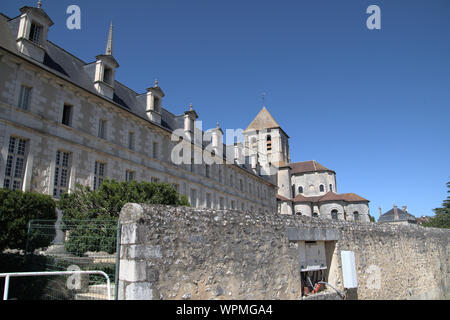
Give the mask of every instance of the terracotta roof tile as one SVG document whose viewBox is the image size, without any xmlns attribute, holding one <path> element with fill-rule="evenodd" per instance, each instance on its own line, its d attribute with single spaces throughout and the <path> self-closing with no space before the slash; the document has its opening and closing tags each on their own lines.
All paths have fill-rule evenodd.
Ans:
<svg viewBox="0 0 450 320">
<path fill-rule="evenodd" d="M 293 202 L 302 202 L 315 203 L 325 201 L 334 201 L 357 202 L 370 202 L 370 201 L 353 193 L 341 194 L 337 194 L 332 192 L 328 192 L 328 193 L 322 196 L 307 197 L 300 194 L 296 196 L 293 200 Z"/>
<path fill-rule="evenodd" d="M 287 201 L 292 202 L 292 199 L 289 199 L 282 196 L 281 195 L 277 195 L 277 199 L 283 201 Z"/>
<path fill-rule="evenodd" d="M 320 164 L 315 161 L 307 161 L 303 162 L 300 162 L 292 163 L 285 165 L 285 167 L 287 166 L 291 168 L 291 174 L 305 173 L 310 172 L 315 172 L 326 171 L 330 172 L 335 173 L 334 171 L 327 168 Z"/>
</svg>

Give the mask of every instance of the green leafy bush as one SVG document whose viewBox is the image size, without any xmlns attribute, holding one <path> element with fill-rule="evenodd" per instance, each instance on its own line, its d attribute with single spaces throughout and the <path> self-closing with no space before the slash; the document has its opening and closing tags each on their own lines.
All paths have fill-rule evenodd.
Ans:
<svg viewBox="0 0 450 320">
<path fill-rule="evenodd" d="M 5 249 L 14 249 L 25 250 L 27 241 L 28 221 L 35 219 L 56 220 L 56 203 L 50 196 L 36 193 L 17 191 L 12 191 L 8 189 L 0 189 L 0 253 Z M 48 246 L 53 239 L 51 236 L 46 238 L 38 237 L 34 234 L 30 234 L 31 242 L 34 248 L 28 248 L 31 250 Z"/>
<path fill-rule="evenodd" d="M 189 206 L 189 202 L 185 196 L 180 196 L 174 187 L 167 183 L 131 182 L 120 182 L 113 180 L 105 180 L 98 190 L 94 191 L 86 186 L 77 185 L 74 191 L 70 194 L 63 194 L 57 206 L 64 212 L 63 220 L 66 224 L 66 229 L 69 233 L 69 237 L 65 244 L 65 249 L 69 252 L 76 255 L 82 255 L 88 251 L 105 251 L 111 254 L 115 252 L 116 232 L 116 226 L 119 215 L 122 208 L 126 203 L 140 203 L 170 205 L 181 206 Z M 72 223 L 75 219 L 78 223 Z"/>
</svg>

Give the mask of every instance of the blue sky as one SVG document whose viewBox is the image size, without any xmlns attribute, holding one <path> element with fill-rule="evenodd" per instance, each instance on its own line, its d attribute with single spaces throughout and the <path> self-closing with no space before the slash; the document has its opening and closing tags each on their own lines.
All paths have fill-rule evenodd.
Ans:
<svg viewBox="0 0 450 320">
<path fill-rule="evenodd" d="M 95 60 L 96 54 L 104 53 L 109 23 L 114 20 L 114 55 L 120 64 L 116 79 L 138 92 L 143 92 L 157 80 L 165 92 L 164 107 L 178 115 L 192 102 L 206 129 L 214 126 L 219 118 L 222 128 L 245 128 L 262 107 L 261 94 L 266 91 L 266 105 L 276 120 L 289 135 L 292 161 L 314 160 L 337 172 L 338 192 L 354 192 L 370 200 L 371 215 L 378 217 L 378 206 L 385 212 L 395 204 L 408 206 L 409 212 L 417 216 L 433 214 L 432 209 L 439 206 L 447 196 L 446 182 L 450 179 L 449 119 L 450 115 L 450 0 L 371 0 L 221 1 L 201 0 L 109 1 L 43 0 L 43 7 L 56 24 L 50 30 L 49 39 L 87 62 Z M 80 5 L 82 15 L 81 30 L 67 30 L 65 9 L 71 4 Z M 373 3 L 381 8 L 381 30 L 368 30 L 366 26 L 366 8 Z M 11 17 L 18 16 L 21 5 L 36 5 L 37 1 L 2 0 L 0 11 Z"/>
</svg>

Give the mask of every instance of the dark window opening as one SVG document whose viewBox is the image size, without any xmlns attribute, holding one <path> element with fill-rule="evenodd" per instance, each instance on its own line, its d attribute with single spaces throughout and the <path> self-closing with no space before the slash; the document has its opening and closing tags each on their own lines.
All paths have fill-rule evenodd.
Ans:
<svg viewBox="0 0 450 320">
<path fill-rule="evenodd" d="M 29 40 L 38 44 L 41 42 L 42 32 L 42 26 L 40 26 L 34 23 L 31 24 L 31 25 L 29 37 Z"/>
<path fill-rule="evenodd" d="M 301 186 L 299 186 L 298 191 L 298 193 L 303 194 L 303 187 Z"/>
<path fill-rule="evenodd" d="M 320 192 L 324 192 L 324 185 L 320 185 Z"/>
<path fill-rule="evenodd" d="M 108 67 L 105 67 L 104 71 L 104 75 L 103 80 L 105 83 L 112 84 L 112 69 Z"/>
<path fill-rule="evenodd" d="M 71 126 L 72 111 L 73 107 L 69 105 L 64 105 L 62 121 L 62 124 L 69 126 Z"/>
<path fill-rule="evenodd" d="M 331 211 L 331 216 L 333 220 L 338 220 L 338 211 L 335 209 Z"/>
</svg>

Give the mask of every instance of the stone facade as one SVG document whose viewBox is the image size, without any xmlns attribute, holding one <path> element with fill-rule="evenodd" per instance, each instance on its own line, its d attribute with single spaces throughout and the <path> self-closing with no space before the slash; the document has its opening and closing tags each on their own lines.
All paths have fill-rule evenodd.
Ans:
<svg viewBox="0 0 450 320">
<path fill-rule="evenodd" d="M 119 65 L 113 54 L 113 24 L 110 25 L 105 53 L 96 55 L 94 62 L 86 63 L 46 39 L 53 22 L 43 9 L 26 6 L 20 9 L 21 15 L 12 19 L 0 14 L 0 150 L 0 186 L 48 194 L 58 198 L 62 192 L 73 190 L 76 184 L 89 185 L 95 190 L 103 179 L 170 182 L 182 194 L 186 195 L 193 206 L 220 209 L 236 209 L 293 214 L 350 220 L 369 221 L 368 199 L 337 196 L 336 174 L 329 169 L 304 171 L 295 170 L 301 163 L 291 163 L 289 137 L 264 106 L 235 144 L 227 145 L 223 144 L 223 132 L 220 127 L 205 131 L 199 129 L 196 123 L 199 117 L 192 105 L 183 114 L 175 115 L 163 107 L 164 92 L 157 82 L 143 93 L 138 93 L 114 79 Z M 212 159 L 213 164 L 206 164 L 206 157 Z M 174 161 L 174 154 L 184 161 Z M 314 199 L 320 195 L 325 199 Z"/>
<path fill-rule="evenodd" d="M 25 7 L 21 9 L 22 16 L 11 19 L 0 14 L 0 186 L 27 191 L 34 191 L 58 197 L 61 190 L 70 192 L 78 184 L 87 185 L 95 189 L 101 179 L 156 181 L 169 183 L 175 186 L 180 193 L 186 195 L 193 206 L 228 209 L 236 208 L 269 212 L 275 211 L 277 187 L 269 178 L 256 174 L 250 166 L 221 161 L 218 155 L 211 157 L 218 162 L 207 166 L 203 159 L 207 145 L 202 138 L 206 133 L 195 128 L 194 123 L 198 116 L 192 108 L 181 115 L 174 115 L 162 107 L 164 94 L 157 82 L 144 93 L 137 93 L 115 80 L 115 70 L 119 66 L 113 55 L 113 28 L 111 24 L 105 54 L 97 55 L 95 63 L 86 63 L 60 48 L 46 39 L 48 30 L 53 24 L 42 8 Z M 179 141 L 177 131 L 190 137 L 189 147 L 196 162 L 176 164 L 172 161 L 172 152 Z M 43 27 L 38 37 L 35 24 Z M 16 38 L 27 45 L 15 46 Z M 20 143 L 25 144 L 25 152 L 21 151 Z M 216 152 L 223 145 L 216 142 Z M 60 159 L 67 156 L 67 164 Z M 35 48 L 38 55 L 28 48 Z M 242 189 L 237 187 L 242 180 Z"/>
<path fill-rule="evenodd" d="M 356 223 L 289 215 L 267 215 L 251 212 L 127 204 L 122 210 L 120 218 L 122 226 L 119 279 L 119 299 L 302 299 L 301 288 L 299 249 L 304 241 L 324 241 L 326 260 L 326 281 L 349 298 L 368 299 L 450 299 L 449 249 L 450 230 L 425 228 L 418 226 L 381 225 L 374 223 Z M 343 287 L 342 264 L 340 256 L 341 250 L 354 252 L 358 285 L 356 290 L 347 290 Z"/>
</svg>

